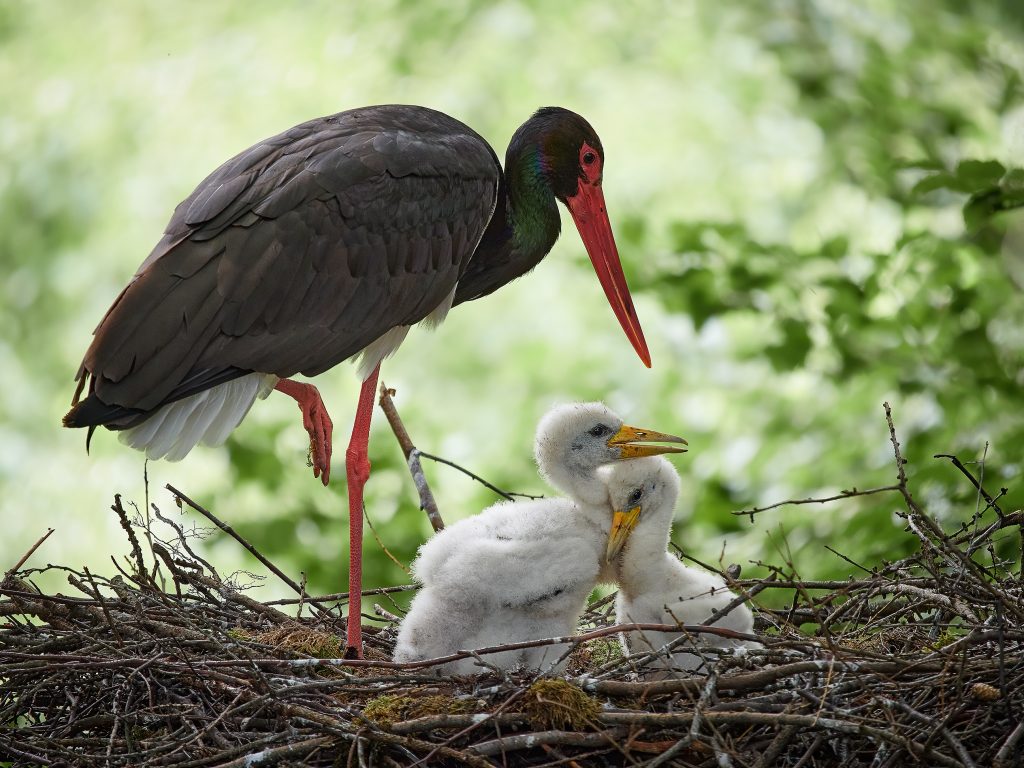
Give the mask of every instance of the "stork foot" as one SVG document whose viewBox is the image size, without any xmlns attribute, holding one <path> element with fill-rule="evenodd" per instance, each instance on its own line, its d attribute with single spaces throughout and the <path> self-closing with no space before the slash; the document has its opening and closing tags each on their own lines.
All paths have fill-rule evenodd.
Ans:
<svg viewBox="0 0 1024 768">
<path fill-rule="evenodd" d="M 333 424 L 316 386 L 282 378 L 275 386 L 277 390 L 291 397 L 297 402 L 303 417 L 303 425 L 309 435 L 310 441 L 310 458 L 313 469 L 314 477 L 319 477 L 324 486 L 328 485 L 331 465 Z"/>
</svg>

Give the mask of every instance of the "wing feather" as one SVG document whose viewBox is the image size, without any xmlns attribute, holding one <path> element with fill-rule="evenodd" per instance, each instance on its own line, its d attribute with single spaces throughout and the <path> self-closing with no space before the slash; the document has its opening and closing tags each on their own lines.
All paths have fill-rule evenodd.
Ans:
<svg viewBox="0 0 1024 768">
<path fill-rule="evenodd" d="M 425 108 L 388 106 L 348 111 L 305 123 L 248 149 L 218 168 L 177 208 L 162 239 L 98 327 L 79 376 L 90 375 L 90 394 L 112 406 L 146 411 L 250 371 L 288 377 L 300 371 L 313 376 L 350 357 L 394 327 L 410 325 L 422 320 L 447 299 L 467 266 L 493 212 L 501 173 L 495 154 L 482 138 L 456 120 Z"/>
</svg>

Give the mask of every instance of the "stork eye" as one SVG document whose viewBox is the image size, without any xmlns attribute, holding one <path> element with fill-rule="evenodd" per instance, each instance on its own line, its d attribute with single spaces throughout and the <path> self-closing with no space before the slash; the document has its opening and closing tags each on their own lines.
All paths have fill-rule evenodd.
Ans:
<svg viewBox="0 0 1024 768">
<path fill-rule="evenodd" d="M 585 165 L 590 165 L 595 162 L 597 156 L 594 152 L 588 151 L 582 155 L 582 160 Z"/>
<path fill-rule="evenodd" d="M 610 428 L 603 424 L 598 424 L 588 430 L 588 434 L 592 435 L 594 437 L 602 437 L 610 432 Z"/>
<path fill-rule="evenodd" d="M 635 505 L 639 503 L 642 497 L 642 489 L 638 488 L 633 490 L 630 494 L 628 498 L 628 503 L 631 505 Z"/>
</svg>

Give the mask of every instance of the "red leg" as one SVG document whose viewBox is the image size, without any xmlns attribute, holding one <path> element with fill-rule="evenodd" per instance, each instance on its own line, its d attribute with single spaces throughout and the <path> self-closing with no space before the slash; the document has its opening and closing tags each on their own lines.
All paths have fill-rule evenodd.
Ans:
<svg viewBox="0 0 1024 768">
<path fill-rule="evenodd" d="M 346 468 L 348 484 L 350 539 L 349 588 L 350 595 L 345 657 L 350 658 L 362 658 L 361 622 L 361 565 L 363 526 L 363 489 L 370 473 L 370 463 L 368 457 L 368 444 L 370 424 L 374 405 L 380 364 L 362 384 L 352 434 L 346 454 Z"/>
<path fill-rule="evenodd" d="M 316 387 L 288 379 L 282 379 L 275 385 L 276 389 L 296 400 L 303 415 L 303 424 L 310 437 L 310 450 L 312 458 L 314 477 L 320 477 L 324 486 L 328 486 L 332 451 L 332 437 L 333 425 L 326 408 Z"/>
</svg>

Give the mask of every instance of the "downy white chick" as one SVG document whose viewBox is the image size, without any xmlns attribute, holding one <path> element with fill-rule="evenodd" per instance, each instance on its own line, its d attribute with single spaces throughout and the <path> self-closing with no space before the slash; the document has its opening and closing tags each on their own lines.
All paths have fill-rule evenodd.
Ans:
<svg viewBox="0 0 1024 768">
<path fill-rule="evenodd" d="M 684 565 L 667 550 L 673 514 L 680 487 L 679 477 L 672 465 L 662 458 L 651 458 L 605 468 L 600 473 L 607 485 L 614 515 L 606 556 L 615 566 L 619 588 L 616 604 L 616 623 L 685 624 L 702 625 L 717 611 L 725 608 L 736 596 L 718 575 Z M 692 637 L 675 647 L 670 657 L 662 654 L 649 665 L 663 676 L 700 669 L 705 663 L 699 652 L 700 647 L 761 647 L 756 643 L 705 633 L 693 633 Z M 679 637 L 677 632 L 637 631 L 622 634 L 623 652 L 628 655 L 644 654 L 660 648 Z M 747 605 L 739 605 L 711 625 L 749 634 L 753 632 L 753 616 Z"/>
<path fill-rule="evenodd" d="M 541 473 L 553 487 L 570 497 L 498 503 L 441 531 L 421 547 L 412 571 L 422 585 L 400 627 L 393 659 L 400 662 L 433 658 L 465 650 L 571 634 L 604 565 L 611 517 L 606 487 L 595 472 L 601 465 L 626 459 L 686 450 L 678 447 L 639 444 L 651 441 L 685 443 L 682 438 L 624 425 L 619 417 L 601 403 L 560 405 L 548 412 L 538 425 L 534 452 Z M 487 655 L 486 662 L 505 669 L 519 667 L 540 668 L 553 665 L 564 653 L 564 647 L 551 646 Z M 458 675 L 483 671 L 472 657 L 445 665 L 437 670 Z"/>
</svg>

